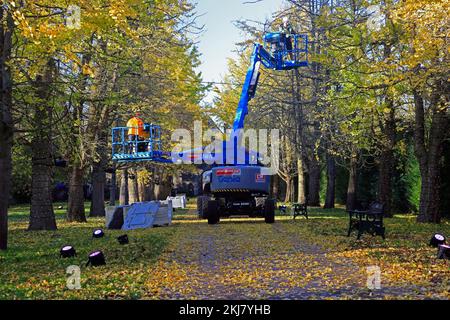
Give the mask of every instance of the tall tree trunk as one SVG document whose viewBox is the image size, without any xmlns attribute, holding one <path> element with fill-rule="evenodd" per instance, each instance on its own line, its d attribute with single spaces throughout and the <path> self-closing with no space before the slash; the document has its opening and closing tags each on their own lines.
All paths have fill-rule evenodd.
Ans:
<svg viewBox="0 0 450 320">
<path fill-rule="evenodd" d="M 12 167 L 12 157 L 11 155 L 13 131 L 12 126 L 12 122 L 5 117 L 6 112 L 3 110 L 4 115 L 2 120 L 0 120 L 0 192 L 0 250 L 7 250 L 8 222 L 8 206 L 10 194 Z M 5 99 L 3 96 L 2 102 L 3 104 Z"/>
<path fill-rule="evenodd" d="M 144 202 L 153 200 L 153 186 L 151 181 L 147 176 L 147 178 L 139 180 L 139 199 Z"/>
<path fill-rule="evenodd" d="M 120 205 L 128 205 L 129 203 L 128 183 L 128 171 L 127 169 L 123 169 L 121 172 L 120 191 L 119 199 Z"/>
<path fill-rule="evenodd" d="M 172 187 L 172 183 L 173 179 L 171 175 L 167 175 L 162 167 L 156 167 L 153 171 L 154 182 L 153 187 L 153 196 L 155 200 L 165 200 L 171 193 Z"/>
<path fill-rule="evenodd" d="M 35 140 L 32 144 L 32 186 L 31 203 L 29 225 L 28 230 L 56 230 L 57 228 L 52 202 L 52 196 L 51 192 L 52 188 L 51 170 L 52 166 L 52 160 L 48 148 L 47 149 Z"/>
<path fill-rule="evenodd" d="M 419 215 L 417 218 L 417 222 L 439 223 L 441 222 L 440 201 L 441 203 L 440 194 L 441 181 L 440 176 L 440 160 L 433 156 L 434 157 L 429 157 L 429 161 L 427 170 L 425 169 L 423 175 L 421 171 L 422 180 L 419 210 Z"/>
<path fill-rule="evenodd" d="M 286 186 L 285 203 L 291 203 L 294 195 L 294 186 L 292 177 L 288 177 L 285 181 L 286 182 Z"/>
<path fill-rule="evenodd" d="M 10 10 L 2 7 L 0 10 L 0 43 L 0 73 L 1 71 L 0 85 L 0 168 L 0 250 L 7 250 L 8 235 L 8 208 L 10 193 L 12 166 L 12 154 L 13 124 L 11 111 L 12 109 L 12 80 L 10 67 L 10 63 L 12 44 L 12 33 L 15 27 L 11 15 Z"/>
<path fill-rule="evenodd" d="M 441 186 L 440 175 L 442 150 L 444 141 L 448 134 L 449 125 L 447 111 L 448 106 L 446 101 L 436 93 L 432 96 L 430 103 L 431 120 L 430 125 L 425 124 L 424 105 L 424 101 L 420 93 L 414 92 L 415 110 L 415 127 L 414 131 L 415 137 L 415 151 L 419 164 L 421 176 L 421 189 L 418 222 L 440 223 L 441 218 L 440 207 L 440 190 Z M 448 87 L 444 81 L 441 89 Z M 427 136 L 425 132 L 428 126 L 429 126 L 429 131 Z"/>
<path fill-rule="evenodd" d="M 154 194 L 154 199 L 157 200 L 161 200 L 160 197 L 162 193 L 162 185 L 159 183 L 155 183 L 154 186 L 153 190 Z"/>
<path fill-rule="evenodd" d="M 33 128 L 35 132 L 33 135 L 31 143 L 32 157 L 32 189 L 30 215 L 28 230 L 56 230 L 57 227 L 52 202 L 52 169 L 53 165 L 52 138 L 51 128 L 52 124 L 52 107 L 48 105 L 51 92 L 51 85 L 53 81 L 54 71 L 54 61 L 50 60 L 47 66 L 44 76 L 38 76 L 36 79 L 37 94 L 39 101 L 35 107 Z"/>
<path fill-rule="evenodd" d="M 297 202 L 302 204 L 306 203 L 305 190 L 305 180 L 304 173 L 303 160 L 301 156 L 300 155 L 297 159 L 298 180 L 298 185 Z"/>
<path fill-rule="evenodd" d="M 392 211 L 391 207 L 392 201 L 392 181 L 393 167 L 394 157 L 393 150 L 382 151 L 380 158 L 379 169 L 378 194 L 378 201 L 384 205 L 384 212 L 386 217 L 392 217 Z"/>
<path fill-rule="evenodd" d="M 291 177 L 290 180 L 289 187 L 290 185 L 289 198 L 289 202 L 291 203 L 295 202 L 295 184 L 294 177 Z"/>
<path fill-rule="evenodd" d="M 357 168 L 358 163 L 357 154 L 353 154 L 350 160 L 349 177 L 347 192 L 346 205 L 346 209 L 349 210 L 354 210 L 356 209 L 357 201 Z"/>
<path fill-rule="evenodd" d="M 326 158 L 327 162 L 327 181 L 326 196 L 325 200 L 324 209 L 330 209 L 335 207 L 335 193 L 336 171 L 336 165 L 334 156 L 328 153 L 327 154 Z"/>
<path fill-rule="evenodd" d="M 383 121 L 380 121 L 380 127 L 384 136 L 383 142 L 380 149 L 382 150 L 380 158 L 378 192 L 378 201 L 384 205 L 384 215 L 387 217 L 392 217 L 392 179 L 394 167 L 394 150 L 396 143 L 396 130 L 395 111 L 393 99 L 390 94 L 386 93 L 385 95 L 386 103 L 386 107 L 390 110 L 387 114 L 383 112 Z M 384 58 L 387 59 L 391 56 L 392 48 L 390 44 L 384 44 Z"/>
<path fill-rule="evenodd" d="M 139 188 L 140 192 L 140 200 L 145 202 L 146 201 L 152 201 L 153 199 L 153 190 L 154 186 L 153 185 L 153 180 L 151 177 L 151 172 L 155 171 L 152 169 L 145 169 L 142 176 L 141 176 Z"/>
<path fill-rule="evenodd" d="M 138 179 L 136 169 L 131 169 L 132 178 L 131 180 L 129 175 L 128 189 L 129 197 L 129 202 L 130 204 L 139 202 L 139 192 Z"/>
<path fill-rule="evenodd" d="M 96 162 L 93 164 L 92 177 L 92 197 L 90 211 L 90 216 L 94 217 L 95 216 L 105 216 L 105 192 L 104 194 L 106 179 L 106 175 L 105 170 L 101 162 Z"/>
<path fill-rule="evenodd" d="M 109 205 L 111 206 L 115 206 L 116 200 L 117 181 L 117 177 L 116 170 L 115 167 L 111 173 L 110 188 L 110 194 Z"/>
<path fill-rule="evenodd" d="M 389 112 L 385 118 L 383 123 L 379 126 L 383 128 L 385 140 L 382 146 L 382 150 L 379 161 L 379 171 L 378 194 L 378 201 L 384 205 L 384 213 L 386 217 L 392 217 L 392 180 L 394 165 L 394 150 L 396 142 L 396 134 L 395 111 L 391 97 L 387 97 Z"/>
<path fill-rule="evenodd" d="M 107 164 L 106 162 L 108 158 L 107 155 L 107 133 L 103 130 L 99 128 L 100 132 L 98 136 L 97 147 L 97 159 L 93 161 L 92 180 L 92 195 L 90 211 L 90 216 L 105 216 L 105 197 L 106 175 L 105 169 Z"/>
<path fill-rule="evenodd" d="M 286 179 L 288 180 L 285 180 L 286 185 L 286 189 L 284 202 L 287 203 L 291 202 L 290 201 L 290 194 L 291 188 L 290 183 L 290 179 Z"/>
<path fill-rule="evenodd" d="M 84 174 L 83 170 L 77 166 L 71 167 L 71 172 L 69 182 L 69 193 L 68 204 L 67 221 L 72 222 L 86 222 L 85 210 L 84 201 L 83 178 Z"/>
<path fill-rule="evenodd" d="M 152 181 L 150 181 L 145 191 L 146 193 L 146 201 L 152 201 L 156 199 L 155 196 L 155 188 L 156 184 Z"/>
<path fill-rule="evenodd" d="M 167 198 L 171 193 L 171 191 L 172 189 L 170 184 L 168 183 L 158 183 L 160 184 L 155 184 L 153 189 L 154 197 L 155 200 L 163 200 Z"/>
<path fill-rule="evenodd" d="M 315 156 L 313 156 L 310 163 L 309 168 L 309 180 L 308 201 L 308 205 L 311 206 L 320 206 L 320 166 L 318 161 Z"/>
<path fill-rule="evenodd" d="M 138 179 L 138 193 L 140 201 L 144 202 L 149 200 L 146 200 L 145 188 L 146 188 L 145 183 L 142 179 Z"/>
<path fill-rule="evenodd" d="M 83 181 L 85 168 L 91 163 L 91 156 L 87 149 L 91 149 L 86 145 L 90 144 L 95 146 L 96 141 L 92 138 L 88 141 L 86 137 L 90 137 L 95 136 L 92 131 L 92 120 L 93 114 L 91 110 L 86 108 L 86 102 L 87 96 L 83 93 L 80 100 L 71 107 L 72 111 L 72 119 L 73 123 L 70 127 L 72 140 L 78 141 L 69 152 L 70 156 L 69 162 L 71 163 L 69 183 L 69 192 L 67 221 L 86 222 L 85 208 L 84 203 L 85 198 L 84 195 Z M 90 77 L 86 74 L 81 74 L 79 80 L 80 92 L 92 92 L 90 86 Z M 91 60 L 91 55 L 88 53 L 82 55 L 81 61 L 82 65 L 88 65 Z"/>
<path fill-rule="evenodd" d="M 293 72 L 292 85 L 292 92 L 294 103 L 294 117 L 293 117 L 295 129 L 295 140 L 296 144 L 295 148 L 297 156 L 297 170 L 298 174 L 297 189 L 297 203 L 306 203 L 305 186 L 304 162 L 303 159 L 304 144 L 303 139 L 303 122 L 304 118 L 303 109 L 301 93 L 301 87 L 302 89 L 300 72 L 296 68 Z M 294 199 L 293 191 L 289 191 L 292 198 L 290 199 Z"/>
</svg>

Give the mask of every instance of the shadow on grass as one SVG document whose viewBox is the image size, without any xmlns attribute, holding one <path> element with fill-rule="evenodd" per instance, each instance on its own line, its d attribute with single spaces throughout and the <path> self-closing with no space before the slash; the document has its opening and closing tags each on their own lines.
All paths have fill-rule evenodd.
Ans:
<svg viewBox="0 0 450 320">
<path fill-rule="evenodd" d="M 30 213 L 30 204 L 22 204 L 18 205 L 11 206 L 8 210 L 8 219 L 11 221 L 18 221 L 16 222 L 24 221 L 28 221 Z M 52 204 L 54 209 L 56 220 L 60 220 L 65 218 L 67 211 L 67 202 L 56 202 Z M 90 202 L 85 202 L 85 213 L 88 218 L 90 208 Z"/>
</svg>

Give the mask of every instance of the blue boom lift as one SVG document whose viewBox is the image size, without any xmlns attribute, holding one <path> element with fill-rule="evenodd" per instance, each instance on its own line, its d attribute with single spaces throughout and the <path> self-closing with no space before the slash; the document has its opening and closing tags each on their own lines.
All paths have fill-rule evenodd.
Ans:
<svg viewBox="0 0 450 320">
<path fill-rule="evenodd" d="M 202 189 L 203 195 L 198 197 L 198 209 L 199 217 L 207 219 L 209 224 L 215 224 L 219 222 L 220 218 L 232 215 L 248 215 L 252 217 L 264 217 L 266 223 L 273 223 L 275 212 L 275 200 L 269 199 L 270 185 L 270 176 L 263 175 L 261 171 L 262 167 L 259 163 L 254 161 L 254 151 L 245 151 L 244 161 L 238 161 L 238 148 L 237 137 L 232 134 L 234 141 L 224 141 L 222 149 L 224 164 L 215 164 L 211 170 L 202 173 Z M 267 33 L 264 37 L 264 45 L 255 43 L 249 67 L 244 83 L 233 126 L 233 133 L 243 130 L 249 102 L 255 96 L 259 78 L 261 65 L 269 69 L 285 71 L 308 66 L 307 58 L 308 50 L 308 39 L 306 35 L 298 34 L 286 34 L 281 32 Z M 113 128 L 112 135 L 112 157 L 114 161 L 123 162 L 150 161 L 168 163 L 174 162 L 167 153 L 161 150 L 161 127 L 154 125 L 146 124 L 145 128 L 149 133 L 150 137 L 146 140 L 138 140 L 130 141 L 126 140 L 128 128 L 124 127 Z M 192 157 L 201 157 L 203 161 L 208 155 L 200 150 L 185 151 Z M 233 161 L 228 161 L 230 153 L 234 153 Z"/>
</svg>

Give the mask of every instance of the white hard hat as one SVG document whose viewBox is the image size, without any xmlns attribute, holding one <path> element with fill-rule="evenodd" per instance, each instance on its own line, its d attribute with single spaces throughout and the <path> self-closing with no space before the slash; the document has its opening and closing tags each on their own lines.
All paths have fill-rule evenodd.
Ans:
<svg viewBox="0 0 450 320">
<path fill-rule="evenodd" d="M 290 19 L 286 16 L 284 17 L 283 18 L 283 23 L 287 23 L 289 20 Z"/>
</svg>

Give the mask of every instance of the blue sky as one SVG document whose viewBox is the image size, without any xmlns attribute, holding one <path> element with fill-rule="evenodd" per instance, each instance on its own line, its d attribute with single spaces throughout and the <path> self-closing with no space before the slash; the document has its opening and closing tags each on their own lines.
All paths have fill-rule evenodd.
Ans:
<svg viewBox="0 0 450 320">
<path fill-rule="evenodd" d="M 198 21 L 199 25 L 205 25 L 205 30 L 198 40 L 198 44 L 199 50 L 202 54 L 202 63 L 199 69 L 202 72 L 204 81 L 220 81 L 222 76 L 227 72 L 227 58 L 234 56 L 235 44 L 244 39 L 244 35 L 240 31 L 232 22 L 241 19 L 248 19 L 260 21 L 271 20 L 272 14 L 281 7 L 283 0 L 263 0 L 257 3 L 251 3 L 245 4 L 246 0 L 198 0 L 197 11 L 201 16 Z"/>
</svg>

